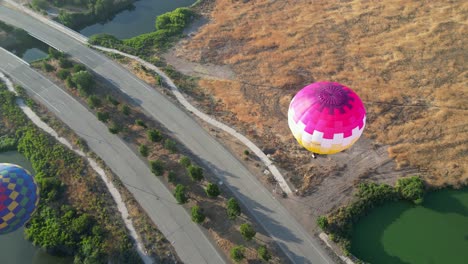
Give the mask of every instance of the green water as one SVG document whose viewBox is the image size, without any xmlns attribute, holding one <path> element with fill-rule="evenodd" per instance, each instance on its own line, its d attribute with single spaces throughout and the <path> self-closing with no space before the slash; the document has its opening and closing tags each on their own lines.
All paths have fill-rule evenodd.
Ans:
<svg viewBox="0 0 468 264">
<path fill-rule="evenodd" d="M 189 6 L 195 2 L 195 0 L 139 0 L 134 3 L 134 8 L 125 10 L 117 14 L 109 21 L 103 24 L 99 23 L 86 27 L 80 30 L 80 33 L 86 36 L 89 36 L 100 33 L 106 33 L 111 34 L 121 39 L 129 38 L 154 31 L 155 29 L 155 20 L 157 16 L 167 12 L 172 11 L 179 7 L 185 7 Z"/>
<path fill-rule="evenodd" d="M 468 188 L 461 190 L 442 190 L 426 194 L 424 203 L 418 207 L 406 202 L 394 202 L 374 209 L 356 224 L 353 233 L 351 253 L 360 259 L 375 264 L 440 264 L 468 264 Z"/>
<path fill-rule="evenodd" d="M 14 232 L 4 235 L 0 235 L 0 264 L 66 264 L 73 263 L 72 258 L 62 258 L 49 255 L 43 250 L 32 245 L 32 243 L 24 238 L 24 229 L 20 228 Z M 11 163 L 18 164 L 32 173 L 33 171 L 31 163 L 21 154 L 15 151 L 8 152 L 0 152 L 0 163 Z"/>
</svg>

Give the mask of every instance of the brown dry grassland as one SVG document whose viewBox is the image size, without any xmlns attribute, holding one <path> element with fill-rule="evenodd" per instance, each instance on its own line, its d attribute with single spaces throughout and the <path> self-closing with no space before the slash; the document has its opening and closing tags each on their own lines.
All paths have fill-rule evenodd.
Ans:
<svg viewBox="0 0 468 264">
<path fill-rule="evenodd" d="M 368 123 L 364 136 L 377 143 L 387 145 L 389 155 L 397 161 L 398 167 L 418 168 L 425 180 L 432 186 L 461 185 L 468 182 L 468 97 L 466 60 L 468 62 L 468 30 L 467 26 L 468 2 L 460 0 L 448 1 L 391 0 L 387 1 L 348 1 L 262 0 L 248 1 L 212 0 L 210 22 L 178 50 L 185 58 L 197 62 L 230 65 L 237 75 L 235 80 L 201 80 L 199 85 L 223 103 L 224 109 L 232 112 L 235 116 L 224 120 L 233 124 L 241 124 L 251 137 L 265 147 L 280 150 L 289 163 L 294 163 L 296 158 L 289 154 L 289 150 L 297 148 L 287 126 L 287 112 L 289 101 L 300 88 L 309 83 L 321 80 L 337 81 L 354 89 L 364 101 L 368 112 Z"/>
</svg>

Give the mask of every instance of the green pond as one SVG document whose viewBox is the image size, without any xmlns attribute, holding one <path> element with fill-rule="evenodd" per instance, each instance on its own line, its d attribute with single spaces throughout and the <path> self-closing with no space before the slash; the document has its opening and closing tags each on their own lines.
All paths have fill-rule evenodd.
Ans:
<svg viewBox="0 0 468 264">
<path fill-rule="evenodd" d="M 468 188 L 460 190 L 444 189 L 427 194 L 422 205 L 417 206 L 404 202 L 397 202 L 389 203 L 374 209 L 366 216 L 356 223 L 353 231 L 351 252 L 361 260 L 375 264 L 452 264 L 468 264 Z"/>
<path fill-rule="evenodd" d="M 44 250 L 34 246 L 31 242 L 25 239 L 24 234 L 24 228 L 20 228 L 14 232 L 0 236 L 0 263 L 3 264 L 66 264 L 73 263 L 73 258 L 66 258 L 56 257 L 48 254 Z M 13 163 L 19 165 L 33 173 L 32 164 L 22 155 L 14 150 L 9 152 L 0 152 L 0 163 Z"/>
<path fill-rule="evenodd" d="M 189 6 L 195 2 L 195 0 L 139 0 L 134 3 L 134 8 L 125 10 L 117 14 L 110 20 L 104 23 L 98 23 L 84 28 L 79 31 L 82 35 L 89 36 L 100 33 L 104 33 L 111 34 L 121 39 L 129 38 L 154 31 L 155 29 L 155 20 L 157 16 L 173 10 L 179 7 L 185 7 Z"/>
</svg>

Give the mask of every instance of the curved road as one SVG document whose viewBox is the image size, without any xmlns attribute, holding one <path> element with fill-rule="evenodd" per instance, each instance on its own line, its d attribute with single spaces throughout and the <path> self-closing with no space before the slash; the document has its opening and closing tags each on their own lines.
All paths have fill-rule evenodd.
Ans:
<svg viewBox="0 0 468 264">
<path fill-rule="evenodd" d="M 186 263 L 209 263 L 216 264 L 226 262 L 222 253 L 218 252 L 216 247 L 211 244 L 203 230 L 197 225 L 193 223 L 190 216 L 183 207 L 178 204 L 172 194 L 165 187 L 158 177 L 153 175 L 146 164 L 117 136 L 110 133 L 107 127 L 82 105 L 60 88 L 13 55 L 0 47 L 0 71 L 6 73 L 17 83 L 22 85 L 33 97 L 44 105 L 73 130 L 86 140 L 90 149 L 100 157 L 112 171 L 116 174 L 132 193 L 135 198 L 148 214 L 168 240 L 172 243 L 182 261 Z"/>
<path fill-rule="evenodd" d="M 77 59 L 113 84 L 118 89 L 129 96 L 149 114 L 163 125 L 183 144 L 195 155 L 199 157 L 226 185 L 250 212 L 276 242 L 293 263 L 334 263 L 323 249 L 317 239 L 311 236 L 240 162 L 186 113 L 179 108 L 158 92 L 116 63 L 99 53 L 85 46 L 75 39 L 35 19 L 15 10 L 0 6 L 0 20 L 24 29 L 32 35 L 65 52 Z M 110 151 L 106 155 L 113 155 Z M 114 152 L 121 153 L 118 149 Z M 194 263 L 192 260 L 187 263 Z"/>
</svg>

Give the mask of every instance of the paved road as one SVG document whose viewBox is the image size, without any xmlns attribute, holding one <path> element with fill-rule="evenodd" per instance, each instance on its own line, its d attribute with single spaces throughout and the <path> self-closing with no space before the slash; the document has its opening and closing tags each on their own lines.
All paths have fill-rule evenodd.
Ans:
<svg viewBox="0 0 468 264">
<path fill-rule="evenodd" d="M 120 90 L 130 96 L 150 115 L 161 123 L 183 144 L 195 155 L 199 157 L 232 191 L 236 196 L 277 243 L 293 263 L 333 263 L 316 238 L 312 237 L 236 158 L 202 128 L 185 112 L 173 104 L 162 95 L 119 65 L 99 53 L 88 48 L 69 36 L 38 21 L 22 13 L 0 6 L 0 19 L 23 29 L 59 49 L 68 53 L 111 82 Z"/>
<path fill-rule="evenodd" d="M 192 222 L 190 217 L 183 207 L 178 204 L 171 193 L 167 190 L 159 179 L 153 175 L 146 164 L 117 136 L 110 133 L 105 125 L 96 119 L 97 118 L 78 102 L 47 79 L 14 56 L 0 48 L 0 70 L 10 76 L 15 82 L 24 86 L 33 97 L 49 108 L 55 115 L 87 141 L 89 146 L 121 179 L 125 183 L 136 199 L 156 224 L 168 240 L 172 242 L 181 260 L 187 263 L 210 263 L 214 264 L 225 263 L 224 258 L 210 242 L 200 227 Z"/>
</svg>

